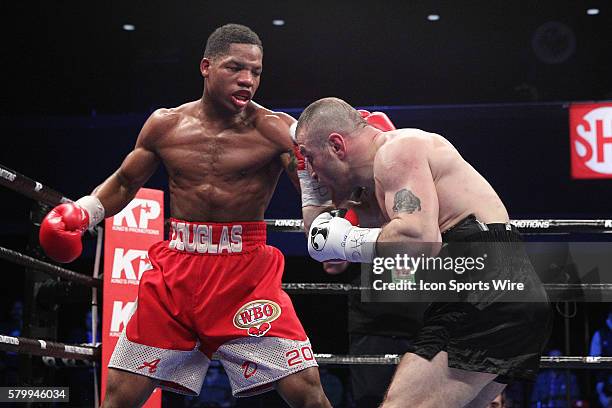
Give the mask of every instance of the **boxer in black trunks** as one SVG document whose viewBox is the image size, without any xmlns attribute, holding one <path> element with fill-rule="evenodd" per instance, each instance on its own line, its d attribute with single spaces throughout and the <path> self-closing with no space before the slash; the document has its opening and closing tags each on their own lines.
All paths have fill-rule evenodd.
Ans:
<svg viewBox="0 0 612 408">
<path fill-rule="evenodd" d="M 506 208 L 490 184 L 442 136 L 415 129 L 401 129 L 383 132 L 367 124 L 355 109 L 338 98 L 324 98 L 305 108 L 298 122 L 296 137 L 302 153 L 312 168 L 311 176 L 330 188 L 335 206 L 344 207 L 350 205 L 352 193 L 358 188 L 363 189 L 360 208 L 370 208 L 368 214 L 360 215 L 361 227 L 354 227 L 347 220 L 324 213 L 314 220 L 310 229 L 309 252 L 316 260 L 347 260 L 353 262 L 371 263 L 376 253 L 387 244 L 398 243 L 424 256 L 437 256 L 442 242 L 455 244 L 444 251 L 460 250 L 465 255 L 475 256 L 487 251 L 491 252 L 484 274 L 496 274 L 502 279 L 520 280 L 528 290 L 527 301 L 513 301 L 503 292 L 469 292 L 457 301 L 437 302 L 428 307 L 423 328 L 417 338 L 414 352 L 405 354 L 398 367 L 382 407 L 485 407 L 512 379 L 533 379 L 538 369 L 540 355 L 550 333 L 550 309 L 546 295 L 522 247 L 520 234 L 510 224 Z"/>
</svg>

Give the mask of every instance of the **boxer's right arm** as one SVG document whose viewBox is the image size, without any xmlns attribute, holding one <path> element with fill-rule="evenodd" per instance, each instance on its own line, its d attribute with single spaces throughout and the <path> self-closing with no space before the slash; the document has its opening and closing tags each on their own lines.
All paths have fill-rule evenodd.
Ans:
<svg viewBox="0 0 612 408">
<path fill-rule="evenodd" d="M 105 218 L 116 214 L 132 200 L 137 192 L 151 176 L 159 164 L 160 160 L 156 153 L 156 147 L 159 137 L 169 129 L 169 118 L 166 110 L 158 110 L 152 114 L 143 127 L 139 135 L 134 149 L 124 160 L 119 169 L 93 191 L 91 195 L 83 197 L 73 203 L 60 204 L 48 213 L 41 224 L 39 239 L 41 245 L 49 257 L 59 262 L 71 262 L 79 256 L 82 250 L 81 237 L 85 230 L 94 226 Z"/>
<path fill-rule="evenodd" d="M 124 208 L 134 197 L 138 191 L 146 182 L 156 170 L 160 162 L 156 150 L 158 141 L 168 128 L 169 115 L 162 110 L 158 110 L 152 114 L 143 127 L 138 137 L 134 150 L 128 154 L 117 171 L 116 171 L 92 192 L 92 195 L 99 199 L 105 211 L 105 217 L 113 216 Z"/>
</svg>

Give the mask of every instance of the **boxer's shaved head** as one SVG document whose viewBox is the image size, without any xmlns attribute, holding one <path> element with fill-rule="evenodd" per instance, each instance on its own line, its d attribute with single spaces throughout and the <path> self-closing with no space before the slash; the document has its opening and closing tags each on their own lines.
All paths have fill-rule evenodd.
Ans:
<svg viewBox="0 0 612 408">
<path fill-rule="evenodd" d="M 332 133 L 338 133 L 345 137 L 348 136 L 360 127 L 365 127 L 367 124 L 360 114 L 350 105 L 346 102 L 338 98 L 328 97 L 316 101 L 307 107 L 300 116 L 296 130 L 296 134 L 300 143 L 304 142 L 306 138 L 314 145 L 321 146 L 325 145 L 328 136 Z"/>
</svg>

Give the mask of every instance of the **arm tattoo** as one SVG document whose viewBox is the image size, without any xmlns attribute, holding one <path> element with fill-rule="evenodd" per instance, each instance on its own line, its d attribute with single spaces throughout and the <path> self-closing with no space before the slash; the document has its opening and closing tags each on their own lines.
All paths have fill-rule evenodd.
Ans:
<svg viewBox="0 0 612 408">
<path fill-rule="evenodd" d="M 416 211 L 421 211 L 421 202 L 419 198 L 413 193 L 407 189 L 403 189 L 398 191 L 397 191 L 394 197 L 394 204 L 392 209 L 394 213 L 400 212 L 404 212 L 413 213 Z"/>
</svg>

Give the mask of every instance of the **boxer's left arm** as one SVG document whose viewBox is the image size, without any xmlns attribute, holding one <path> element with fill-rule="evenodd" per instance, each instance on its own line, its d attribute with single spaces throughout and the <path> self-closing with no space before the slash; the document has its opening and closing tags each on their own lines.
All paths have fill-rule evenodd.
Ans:
<svg viewBox="0 0 612 408">
<path fill-rule="evenodd" d="M 305 163 L 293 139 L 292 132 L 294 132 L 297 121 L 289 115 L 281 112 L 275 112 L 266 116 L 263 126 L 264 131 L 271 137 L 273 137 L 279 148 L 281 164 L 295 188 L 302 197 L 302 212 L 305 229 L 307 232 L 315 217 L 325 211 L 332 209 L 329 205 L 317 204 L 325 202 L 324 198 L 314 203 L 310 200 L 305 200 L 305 190 L 301 187 L 304 182 L 303 178 L 298 175 L 300 168 L 304 169 Z"/>
<path fill-rule="evenodd" d="M 433 176 L 430 169 L 429 158 L 431 151 L 431 142 L 426 139 L 411 138 L 392 141 L 380 148 L 374 163 L 374 175 L 377 192 L 377 197 L 382 208 L 390 220 L 383 228 L 377 240 L 377 248 L 386 243 L 410 243 L 414 252 L 430 252 L 436 247 L 429 244 L 441 242 L 441 237 L 438 220 L 439 208 L 438 198 Z M 402 171 L 397 171 L 400 166 Z M 424 255 L 436 255 L 430 253 Z"/>
<path fill-rule="evenodd" d="M 282 166 L 290 180 L 298 192 L 300 192 L 300 184 L 297 172 L 298 166 L 298 157 L 296 157 L 294 146 L 291 136 L 290 127 L 298 122 L 294 118 L 287 114 L 280 112 L 275 112 L 274 116 L 279 120 L 268 120 L 268 127 L 276 134 L 275 137 L 280 147 L 280 159 Z"/>
</svg>

